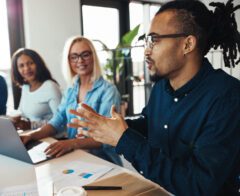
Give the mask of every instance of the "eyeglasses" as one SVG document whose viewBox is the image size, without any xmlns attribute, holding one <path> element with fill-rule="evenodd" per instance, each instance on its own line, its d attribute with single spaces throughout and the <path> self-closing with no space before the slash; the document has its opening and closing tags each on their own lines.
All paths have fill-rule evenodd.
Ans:
<svg viewBox="0 0 240 196">
<path fill-rule="evenodd" d="M 178 33 L 176 34 L 167 34 L 163 35 L 155 34 L 149 34 L 149 35 L 145 37 L 145 48 L 149 48 L 152 49 L 156 43 L 160 41 L 160 39 L 167 38 L 173 38 L 186 37 L 190 35 L 183 33 Z"/>
<path fill-rule="evenodd" d="M 72 63 L 77 63 L 79 59 L 80 58 L 85 61 L 89 60 L 92 54 L 92 52 L 90 51 L 85 51 L 79 54 L 73 53 L 75 54 L 70 54 L 69 57 L 69 61 Z"/>
</svg>

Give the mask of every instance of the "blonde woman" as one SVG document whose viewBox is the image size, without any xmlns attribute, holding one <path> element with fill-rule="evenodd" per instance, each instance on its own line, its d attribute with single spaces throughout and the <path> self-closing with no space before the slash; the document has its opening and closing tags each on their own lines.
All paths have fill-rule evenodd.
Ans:
<svg viewBox="0 0 240 196">
<path fill-rule="evenodd" d="M 104 80 L 101 74 L 101 70 L 95 48 L 89 39 L 79 36 L 71 38 L 66 42 L 63 55 L 63 63 L 64 73 L 69 82 L 72 82 L 71 87 L 67 89 L 59 107 L 56 113 L 47 125 L 43 126 L 40 130 L 34 131 L 29 134 L 20 136 L 25 144 L 26 143 L 31 140 L 35 140 L 54 135 L 63 131 L 63 129 L 75 116 L 69 113 L 69 109 L 76 109 L 79 103 L 84 103 L 92 107 L 97 112 L 105 116 L 110 116 L 110 110 L 113 103 L 119 110 L 120 104 L 120 96 L 115 86 Z M 102 143 L 94 141 L 92 138 L 76 138 L 77 130 L 74 128 L 67 128 L 67 133 L 68 139 L 59 141 L 49 146 L 45 151 L 47 155 L 59 157 L 60 156 L 75 149 L 88 149 L 92 153 L 104 159 L 122 165 L 119 156 L 115 153 L 115 149 L 108 145 L 103 145 Z"/>
</svg>

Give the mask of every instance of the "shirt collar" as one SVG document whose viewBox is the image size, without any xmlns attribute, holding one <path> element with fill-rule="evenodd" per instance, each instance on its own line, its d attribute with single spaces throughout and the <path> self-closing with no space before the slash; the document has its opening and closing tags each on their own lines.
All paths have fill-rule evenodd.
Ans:
<svg viewBox="0 0 240 196">
<path fill-rule="evenodd" d="M 92 89 L 89 91 L 92 91 L 96 89 L 97 88 L 102 85 L 103 81 L 104 80 L 102 76 L 101 76 L 95 81 L 94 81 Z M 77 94 L 79 90 L 79 87 L 80 77 L 78 76 L 75 81 L 74 84 L 74 89 Z"/>
<path fill-rule="evenodd" d="M 94 82 L 93 86 L 91 91 L 95 90 L 97 88 L 102 85 L 103 81 L 104 80 L 102 76 L 100 77 L 95 81 Z"/>
<path fill-rule="evenodd" d="M 204 58 L 203 60 L 203 64 L 198 72 L 193 78 L 180 88 L 175 91 L 171 86 L 168 79 L 165 79 L 165 89 L 170 95 L 180 97 L 186 95 L 195 87 L 202 81 L 204 77 L 214 70 L 212 66 L 209 62 L 207 58 Z"/>
</svg>

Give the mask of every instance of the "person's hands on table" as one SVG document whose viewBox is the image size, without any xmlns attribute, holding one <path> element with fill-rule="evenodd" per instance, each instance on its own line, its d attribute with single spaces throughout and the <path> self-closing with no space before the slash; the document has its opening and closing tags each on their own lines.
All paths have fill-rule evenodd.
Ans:
<svg viewBox="0 0 240 196">
<path fill-rule="evenodd" d="M 24 118 L 20 116 L 15 116 L 17 117 L 11 117 L 11 120 L 17 130 L 27 130 L 31 129 L 31 122 L 27 119 Z"/>
<path fill-rule="evenodd" d="M 58 141 L 56 142 L 51 144 L 46 148 L 44 152 L 45 152 L 47 156 L 54 157 L 59 157 L 73 150 L 74 150 L 74 146 L 75 142 L 73 140 L 75 139 L 68 139 L 70 140 Z"/>
<path fill-rule="evenodd" d="M 107 144 L 114 146 L 116 146 L 118 142 L 122 135 L 128 127 L 128 126 L 124 119 L 121 115 L 116 112 L 115 106 L 112 106 L 111 111 L 111 118 L 100 115 L 93 110 L 92 108 L 85 104 L 81 104 L 81 107 L 76 110 L 70 110 L 69 112 L 84 119 L 85 120 L 81 120 L 77 118 L 72 119 L 71 123 L 68 124 L 69 127 L 78 128 L 79 130 L 79 134 L 81 134 L 90 137 L 99 142 Z M 82 130 L 82 128 L 87 128 L 88 130 L 86 131 Z"/>
<path fill-rule="evenodd" d="M 24 145 L 28 143 L 28 142 L 32 140 L 31 134 L 27 133 L 28 134 L 22 133 L 24 134 L 20 134 L 20 138 L 22 141 Z"/>
</svg>

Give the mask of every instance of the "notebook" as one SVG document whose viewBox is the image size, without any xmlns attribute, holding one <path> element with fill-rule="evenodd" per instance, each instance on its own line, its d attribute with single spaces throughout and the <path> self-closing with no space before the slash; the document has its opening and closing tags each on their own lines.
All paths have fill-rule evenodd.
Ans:
<svg viewBox="0 0 240 196">
<path fill-rule="evenodd" d="M 27 146 L 23 144 L 17 131 L 10 119 L 4 117 L 0 117 L 0 154 L 16 159 L 32 164 L 36 164 L 47 160 L 51 158 L 44 153 L 44 151 L 48 146 L 49 144 L 45 142 L 39 141 L 30 142 Z"/>
</svg>

